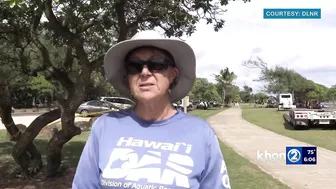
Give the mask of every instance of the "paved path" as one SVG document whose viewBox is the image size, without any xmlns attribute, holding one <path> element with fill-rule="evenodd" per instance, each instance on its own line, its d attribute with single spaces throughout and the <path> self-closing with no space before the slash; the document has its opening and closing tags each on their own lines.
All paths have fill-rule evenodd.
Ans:
<svg viewBox="0 0 336 189">
<path fill-rule="evenodd" d="M 33 122 L 39 114 L 37 115 L 30 115 L 22 116 L 24 115 L 14 116 L 14 115 L 12 116 L 15 123 L 18 124 L 23 124 L 27 126 L 29 126 L 31 122 Z M 85 118 L 87 117 L 77 117 L 76 116 L 75 121 L 89 121 L 90 118 L 89 117 Z M 5 127 L 2 123 L 0 117 L 0 130 L 5 129 Z M 59 119 L 54 122 L 58 122 L 61 120 Z"/>
<path fill-rule="evenodd" d="M 331 151 L 323 148 L 318 147 L 317 165 L 286 165 L 285 160 L 270 161 L 264 162 L 257 159 L 257 151 L 264 152 L 265 150 L 271 153 L 285 153 L 285 146 L 313 146 L 306 143 L 301 142 L 275 133 L 254 125 L 244 120 L 241 115 L 241 108 L 231 108 L 209 118 L 209 122 L 212 126 L 221 140 L 227 145 L 233 148 L 237 152 L 259 166 L 264 171 L 272 175 L 276 178 L 290 187 L 296 189 L 336 189 L 336 152 Z"/>
<path fill-rule="evenodd" d="M 11 114 L 13 115 L 11 116 L 38 116 L 42 114 L 43 113 L 45 112 L 40 113 L 42 112 L 31 112 L 27 113 L 23 112 L 16 112 Z"/>
</svg>

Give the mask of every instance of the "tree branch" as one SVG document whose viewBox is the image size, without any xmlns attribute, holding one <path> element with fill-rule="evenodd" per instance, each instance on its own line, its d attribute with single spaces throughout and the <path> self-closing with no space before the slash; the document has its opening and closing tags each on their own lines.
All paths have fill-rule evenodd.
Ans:
<svg viewBox="0 0 336 189">
<path fill-rule="evenodd" d="M 88 66 L 89 65 L 89 61 L 87 57 L 87 53 L 85 51 L 83 47 L 83 41 L 66 27 L 63 26 L 57 19 L 53 12 L 52 7 L 52 0 L 46 0 L 45 3 L 44 12 L 50 24 L 50 27 L 54 30 L 56 34 L 63 37 L 67 40 L 68 44 L 74 46 L 77 55 L 80 63 L 82 66 L 83 72 L 87 73 L 85 74 L 90 74 L 90 70 Z"/>
<path fill-rule="evenodd" d="M 72 41 L 74 38 L 75 40 L 75 34 L 71 32 L 68 28 L 64 27 L 57 19 L 53 12 L 52 7 L 52 0 L 46 0 L 44 5 L 44 11 L 45 15 L 47 18 L 50 24 L 49 25 L 55 32 L 57 35 L 61 36 L 70 41 Z"/>
<path fill-rule="evenodd" d="M 92 69 L 94 70 L 95 69 L 99 68 L 102 64 L 103 60 L 104 62 L 104 56 L 106 55 L 102 55 L 96 59 L 90 62 L 92 63 L 90 64 Z"/>
<path fill-rule="evenodd" d="M 36 31 L 43 13 L 44 7 L 42 2 L 41 4 L 37 10 L 36 9 L 36 14 L 33 20 L 31 31 L 31 35 L 33 39 L 33 43 L 37 46 L 40 51 L 42 55 L 42 64 L 43 66 L 39 69 L 45 68 L 51 75 L 54 79 L 59 81 L 66 89 L 72 89 L 74 85 L 73 81 L 70 79 L 66 73 L 54 67 L 51 61 L 48 49 L 46 48 L 44 44 L 41 43 L 36 33 Z"/>
<path fill-rule="evenodd" d="M 71 68 L 74 58 L 73 54 L 72 53 L 73 48 L 71 46 L 67 46 L 65 59 L 64 62 L 64 67 L 67 68 Z"/>
<path fill-rule="evenodd" d="M 16 31 L 12 29 L 8 29 L 0 28 L 0 34 L 7 34 L 12 33 L 16 33 Z"/>
<path fill-rule="evenodd" d="M 260 57 L 257 57 L 257 60 L 252 60 L 250 59 L 246 61 L 244 61 L 242 65 L 248 68 L 258 68 L 262 70 L 263 70 L 267 68 L 267 63 L 263 61 Z"/>
<path fill-rule="evenodd" d="M 124 7 L 126 3 L 126 1 L 119 1 L 115 3 L 115 8 L 117 16 L 119 31 L 118 41 L 116 42 L 120 42 L 127 39 L 128 29 L 128 27 L 126 21 L 125 15 L 125 11 Z"/>
<path fill-rule="evenodd" d="M 100 16 L 99 19 L 97 14 L 96 18 L 95 16 L 92 21 L 82 26 L 81 30 L 79 30 L 77 34 L 80 34 L 85 32 L 92 27 L 98 24 L 102 24 L 100 23 L 104 20 L 102 18 L 104 17 Z"/>
</svg>

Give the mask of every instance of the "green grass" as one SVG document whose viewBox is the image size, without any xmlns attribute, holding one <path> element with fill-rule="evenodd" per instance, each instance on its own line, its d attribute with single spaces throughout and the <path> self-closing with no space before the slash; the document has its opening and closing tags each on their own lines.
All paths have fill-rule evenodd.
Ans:
<svg viewBox="0 0 336 189">
<path fill-rule="evenodd" d="M 220 112 L 224 110 L 225 109 L 218 108 L 215 108 L 206 110 L 199 109 L 195 110 L 188 113 L 194 116 L 196 116 L 206 120 L 207 118 Z"/>
<path fill-rule="evenodd" d="M 325 130 L 319 128 L 315 128 L 308 130 L 293 130 L 289 124 L 284 121 L 283 116 L 283 112 L 279 112 L 275 109 L 267 108 L 254 108 L 251 106 L 246 105 L 242 105 L 242 115 L 244 119 L 256 125 L 266 129 L 288 137 L 304 142 L 314 145 L 319 146 L 336 152 L 336 130 L 329 129 Z"/>
<path fill-rule="evenodd" d="M 223 143 L 219 141 L 228 169 L 231 185 L 233 189 L 259 189 L 264 188 L 281 189 L 288 188 L 283 184 L 269 175 L 264 172 L 255 165 L 248 160 L 238 154 L 231 148 L 227 146 Z M 63 147 L 63 166 L 70 167 L 76 167 L 78 161 L 86 140 L 90 132 L 84 132 L 79 136 L 75 137 Z M 15 165 L 10 154 L 12 144 L 9 142 L 5 131 L 0 131 L 0 172 L 2 172 L 1 168 L 4 164 L 8 164 Z M 223 109 L 211 109 L 207 110 L 194 110 L 189 114 L 196 116 L 206 119 L 211 116 L 223 111 Z M 46 151 L 45 147 L 48 141 L 48 137 L 42 136 L 38 136 L 35 141 L 35 143 L 39 149 L 42 154 L 45 155 Z"/>
<path fill-rule="evenodd" d="M 220 141 L 220 146 L 226 162 L 229 176 L 230 180 L 232 189 L 288 189 L 289 187 L 278 180 L 274 178 L 270 175 L 262 171 L 259 167 L 252 163 L 247 159 L 241 156 L 237 153 L 230 147 L 226 146 L 223 142 Z"/>
</svg>

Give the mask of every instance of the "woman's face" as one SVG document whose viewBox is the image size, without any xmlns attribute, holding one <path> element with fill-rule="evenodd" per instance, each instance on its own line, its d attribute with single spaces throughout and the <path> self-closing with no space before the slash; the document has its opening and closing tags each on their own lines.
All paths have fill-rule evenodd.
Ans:
<svg viewBox="0 0 336 189">
<path fill-rule="evenodd" d="M 138 100 L 144 102 L 151 100 L 159 99 L 163 97 L 168 95 L 169 86 L 174 80 L 178 72 L 177 68 L 172 67 L 173 61 L 163 52 L 157 49 L 153 48 L 139 48 L 133 52 L 129 57 L 126 63 L 126 69 L 128 77 L 129 86 L 133 96 Z"/>
</svg>

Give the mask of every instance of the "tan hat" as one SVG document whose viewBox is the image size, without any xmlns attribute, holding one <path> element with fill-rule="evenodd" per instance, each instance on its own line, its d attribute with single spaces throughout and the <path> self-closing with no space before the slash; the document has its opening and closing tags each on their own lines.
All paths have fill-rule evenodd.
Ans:
<svg viewBox="0 0 336 189">
<path fill-rule="evenodd" d="M 104 59 L 104 68 L 107 80 L 107 81 L 111 83 L 116 90 L 118 90 L 121 95 L 127 97 L 131 97 L 131 92 L 127 83 L 125 79 L 124 60 L 127 53 L 136 48 L 143 46 L 153 46 L 167 51 L 171 54 L 175 61 L 176 66 L 179 71 L 179 77 L 178 82 L 175 86 L 171 91 L 170 98 L 171 96 L 171 102 L 175 102 L 182 99 L 189 93 L 193 86 L 196 78 L 196 59 L 195 54 L 192 48 L 186 43 L 182 41 L 177 39 L 173 39 L 165 38 L 156 31 L 148 30 L 150 31 L 142 31 L 133 36 L 130 40 L 126 40 L 118 43 L 110 48 L 107 52 Z"/>
</svg>

